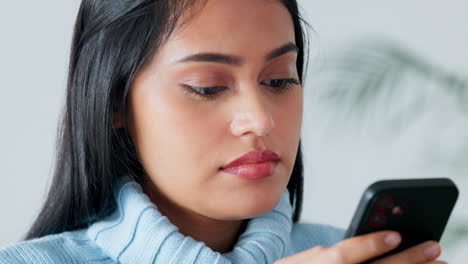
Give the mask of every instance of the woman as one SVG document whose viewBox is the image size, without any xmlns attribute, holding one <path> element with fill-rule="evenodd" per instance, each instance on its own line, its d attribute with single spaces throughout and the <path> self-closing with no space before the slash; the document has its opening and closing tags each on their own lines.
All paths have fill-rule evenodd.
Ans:
<svg viewBox="0 0 468 264">
<path fill-rule="evenodd" d="M 381 232 L 342 241 L 343 231 L 329 226 L 298 223 L 302 201 L 302 160 L 300 148 L 300 133 L 302 117 L 302 84 L 304 69 L 304 36 L 296 1 L 290 0 L 191 0 L 157 0 L 109 1 L 83 0 L 76 23 L 70 62 L 68 89 L 54 180 L 43 209 L 23 242 L 0 251 L 0 263 L 358 263 L 382 254 L 396 247 L 401 239 L 397 233 Z M 387 257 L 377 263 L 434 263 L 441 250 L 436 242 L 428 242 L 399 254 Z"/>
</svg>

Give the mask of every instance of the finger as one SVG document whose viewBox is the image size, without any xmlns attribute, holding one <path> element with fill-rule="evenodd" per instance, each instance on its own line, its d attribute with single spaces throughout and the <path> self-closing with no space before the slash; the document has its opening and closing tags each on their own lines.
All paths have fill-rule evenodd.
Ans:
<svg viewBox="0 0 468 264">
<path fill-rule="evenodd" d="M 336 244 L 336 245 L 325 250 L 327 256 L 327 260 L 331 263 L 360 263 L 385 253 L 397 247 L 401 241 L 401 237 L 397 232 L 389 231 L 382 231 L 347 239 Z"/>
<path fill-rule="evenodd" d="M 440 247 L 437 242 L 433 241 L 428 241 L 403 251 L 394 255 L 389 256 L 372 263 L 379 264 L 402 263 L 402 264 L 409 263 L 413 264 L 416 263 L 426 263 L 434 260 L 441 255 L 441 251 Z"/>
</svg>

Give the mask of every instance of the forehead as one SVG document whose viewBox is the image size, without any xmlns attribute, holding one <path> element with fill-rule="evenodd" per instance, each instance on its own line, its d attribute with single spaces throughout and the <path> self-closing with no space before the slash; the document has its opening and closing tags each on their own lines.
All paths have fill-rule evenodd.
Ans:
<svg viewBox="0 0 468 264">
<path fill-rule="evenodd" d="M 186 21 L 182 18 L 183 23 L 177 27 L 165 44 L 161 47 L 159 59 L 166 60 L 170 58 L 174 60 L 190 54 L 201 52 L 213 52 L 237 55 L 246 57 L 253 56 L 263 56 L 272 50 L 288 42 L 295 43 L 293 23 L 291 16 L 285 6 L 278 0 L 208 0 L 205 5 Z"/>
</svg>

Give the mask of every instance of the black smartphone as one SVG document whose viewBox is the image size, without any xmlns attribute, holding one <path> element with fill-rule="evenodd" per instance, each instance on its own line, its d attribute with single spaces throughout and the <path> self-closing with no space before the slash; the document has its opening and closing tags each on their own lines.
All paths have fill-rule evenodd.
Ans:
<svg viewBox="0 0 468 264">
<path fill-rule="evenodd" d="M 383 180 L 374 183 L 367 188 L 362 197 L 350 224 L 345 234 L 345 238 L 356 236 L 383 230 L 391 230 L 398 231 L 402 237 L 402 242 L 397 248 L 383 255 L 368 261 L 367 263 L 386 256 L 391 255 L 411 247 L 429 240 L 440 241 L 450 215 L 458 197 L 458 190 L 454 182 L 447 178 L 429 178 L 427 179 L 403 179 Z"/>
</svg>

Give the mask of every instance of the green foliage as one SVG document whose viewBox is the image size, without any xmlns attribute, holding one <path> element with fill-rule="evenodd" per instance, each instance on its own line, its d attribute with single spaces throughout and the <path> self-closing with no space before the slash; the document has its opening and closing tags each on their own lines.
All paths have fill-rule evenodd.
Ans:
<svg viewBox="0 0 468 264">
<path fill-rule="evenodd" d="M 417 154 L 425 167 L 438 166 L 451 178 L 468 177 L 468 78 L 434 65 L 405 47 L 388 41 L 381 40 L 360 42 L 329 60 L 313 84 L 314 102 L 325 106 L 330 132 L 335 134 L 345 125 L 352 126 L 366 132 L 370 131 L 388 141 L 397 140 L 404 134 L 413 133 L 409 139 L 420 140 L 424 149 Z M 468 238 L 468 220 L 455 218 L 447 227 L 442 243 L 448 247 L 455 246 L 457 242 Z M 461 193 L 468 190 L 460 190 Z"/>
</svg>

